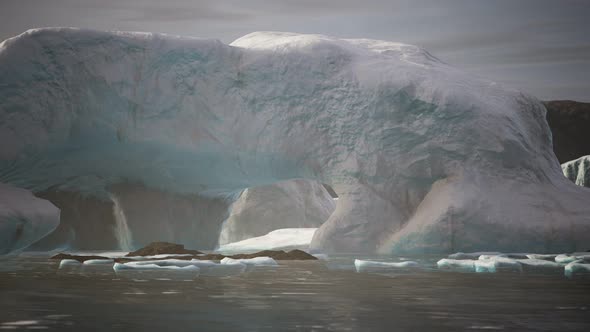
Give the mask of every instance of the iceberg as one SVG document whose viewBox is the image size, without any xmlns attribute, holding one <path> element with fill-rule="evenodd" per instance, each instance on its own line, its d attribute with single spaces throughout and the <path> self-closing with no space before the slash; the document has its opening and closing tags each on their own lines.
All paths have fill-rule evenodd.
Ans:
<svg viewBox="0 0 590 332">
<path fill-rule="evenodd" d="M 416 268 L 420 266 L 417 262 L 413 261 L 393 262 L 385 262 L 355 259 L 354 264 L 357 272 L 380 271 L 395 270 L 411 268 Z"/>
<path fill-rule="evenodd" d="M 312 241 L 313 236 L 317 229 L 318 228 L 291 228 L 287 229 L 280 229 L 272 231 L 265 235 L 223 245 L 222 244 L 216 251 L 223 252 L 243 252 L 265 250 L 303 249 L 307 249 Z"/>
<path fill-rule="evenodd" d="M 313 235 L 309 249 L 315 252 L 412 253 L 438 253 L 488 251 L 519 252 L 570 252 L 590 249 L 590 191 L 566 180 L 551 147 L 551 134 L 545 118 L 546 108 L 533 97 L 453 68 L 419 47 L 393 42 L 277 32 L 256 32 L 240 38 L 228 45 L 212 40 L 149 33 L 103 32 L 71 28 L 44 28 L 29 31 L 0 43 L 0 182 L 36 193 L 52 190 L 63 190 L 105 199 L 115 195 L 130 232 L 119 239 L 122 246 L 161 233 L 163 239 L 205 249 L 215 247 L 232 201 L 245 189 L 300 178 L 330 185 L 338 196 L 335 210 Z M 203 209 L 191 210 L 192 202 L 201 200 Z M 182 214 L 177 225 L 172 212 Z"/>
<path fill-rule="evenodd" d="M 53 231 L 59 225 L 60 219 L 60 211 L 49 201 L 35 197 L 30 191 L 23 189 L 14 187 L 0 182 L 0 255 L 8 253 L 26 248 L 35 242 Z"/>
</svg>

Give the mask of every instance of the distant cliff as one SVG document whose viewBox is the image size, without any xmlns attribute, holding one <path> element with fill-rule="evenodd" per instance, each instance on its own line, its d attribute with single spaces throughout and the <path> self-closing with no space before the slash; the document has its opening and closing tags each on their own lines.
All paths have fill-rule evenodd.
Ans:
<svg viewBox="0 0 590 332">
<path fill-rule="evenodd" d="M 558 101 L 551 101 L 543 102 L 547 110 L 547 119 L 553 135 L 553 149 L 560 163 L 564 163 L 578 158 L 585 155 L 590 155 L 590 103 L 579 102 L 567 100 L 560 100 Z"/>
</svg>

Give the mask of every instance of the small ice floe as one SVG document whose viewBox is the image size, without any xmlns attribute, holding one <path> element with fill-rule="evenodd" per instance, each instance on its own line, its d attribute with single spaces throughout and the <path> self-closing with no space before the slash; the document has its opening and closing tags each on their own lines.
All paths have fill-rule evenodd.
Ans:
<svg viewBox="0 0 590 332">
<path fill-rule="evenodd" d="M 503 254 L 499 252 L 476 252 L 468 253 L 458 252 L 448 256 L 448 259 L 457 260 L 465 260 L 470 259 L 474 260 L 477 259 L 482 255 L 497 256 Z"/>
<path fill-rule="evenodd" d="M 563 254 L 557 255 L 555 258 L 555 262 L 559 263 L 566 264 L 576 261 L 584 261 L 584 263 L 590 263 L 590 253 L 586 252 L 580 252 L 582 253 Z"/>
<path fill-rule="evenodd" d="M 497 256 L 481 255 L 477 261 L 474 261 L 475 272 L 480 273 L 512 272 L 522 272 L 522 266 L 517 260 L 510 258 L 501 256 Z"/>
<path fill-rule="evenodd" d="M 60 261 L 59 267 L 60 269 L 68 267 L 78 267 L 82 265 L 82 263 L 77 260 L 71 259 L 64 259 Z"/>
<path fill-rule="evenodd" d="M 417 262 L 413 261 L 395 262 L 385 262 L 355 259 L 354 264 L 357 272 L 379 271 L 390 270 L 395 270 L 411 268 L 416 268 L 420 266 Z"/>
<path fill-rule="evenodd" d="M 248 266 L 278 266 L 278 264 L 273 258 L 269 257 L 258 257 L 246 259 L 235 259 L 227 257 L 225 257 L 219 262 L 222 264 L 234 264 L 239 263 L 244 264 Z"/>
<path fill-rule="evenodd" d="M 469 272 L 475 271 L 475 264 L 476 260 L 470 259 L 451 259 L 445 258 L 437 261 L 437 267 L 440 269 L 456 270 L 463 271 L 471 271 Z"/>
<path fill-rule="evenodd" d="M 522 259 L 517 262 L 521 263 L 525 272 L 540 272 L 547 273 L 545 272 L 561 273 L 564 267 L 563 265 L 551 261 L 540 259 L 532 259 Z"/>
<path fill-rule="evenodd" d="M 142 264 L 118 263 L 114 263 L 113 269 L 117 272 L 128 270 L 161 270 L 184 271 L 194 271 L 199 272 L 199 267 L 192 265 L 179 266 L 169 265 L 147 264 Z"/>
<path fill-rule="evenodd" d="M 567 264 L 564 269 L 564 274 L 569 277 L 571 277 L 575 275 L 586 274 L 590 274 L 590 264 L 586 264 L 582 263 L 579 261 L 575 261 Z"/>
<path fill-rule="evenodd" d="M 91 259 L 83 262 L 83 265 L 109 265 L 114 263 L 114 260 L 112 259 Z"/>
<path fill-rule="evenodd" d="M 545 260 L 549 260 L 554 261 L 557 255 L 559 254 L 526 254 L 527 258 L 530 259 Z"/>
</svg>

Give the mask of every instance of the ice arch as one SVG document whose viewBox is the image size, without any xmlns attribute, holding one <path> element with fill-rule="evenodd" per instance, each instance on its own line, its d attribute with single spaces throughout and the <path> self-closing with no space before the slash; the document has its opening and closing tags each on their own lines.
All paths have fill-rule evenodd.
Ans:
<svg viewBox="0 0 590 332">
<path fill-rule="evenodd" d="M 589 194 L 565 180 L 551 148 L 551 137 L 543 106 L 535 99 L 456 70 L 417 47 L 390 42 L 359 39 L 337 39 L 316 35 L 264 32 L 249 34 L 228 45 L 216 41 L 145 33 L 99 32 L 74 29 L 36 29 L 0 43 L 0 181 L 36 192 L 58 187 L 97 196 L 108 194 L 106 188 L 127 181 L 175 194 L 226 195 L 248 187 L 296 178 L 317 179 L 332 186 L 340 198 L 335 211 L 315 235 L 312 247 L 323 251 L 438 252 L 465 250 L 495 250 L 544 251 L 587 250 L 590 237 Z"/>
</svg>

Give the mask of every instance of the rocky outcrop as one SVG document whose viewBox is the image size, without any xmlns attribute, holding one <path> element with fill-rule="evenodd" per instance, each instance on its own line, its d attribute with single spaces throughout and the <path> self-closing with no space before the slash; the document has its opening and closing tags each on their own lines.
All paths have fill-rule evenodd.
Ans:
<svg viewBox="0 0 590 332">
<path fill-rule="evenodd" d="M 183 254 L 198 255 L 203 254 L 201 251 L 185 249 L 184 246 L 185 245 L 166 242 L 153 242 L 146 246 L 133 252 L 129 252 L 126 256 L 147 256 L 167 254 L 173 255 L 176 254 L 185 255 Z"/>
<path fill-rule="evenodd" d="M 585 155 L 590 155 L 590 103 L 572 101 L 568 100 L 558 100 L 554 101 L 546 101 L 544 104 L 547 110 L 547 120 L 552 132 L 553 138 L 553 149 L 560 163 L 564 163 L 578 158 Z"/>
</svg>

